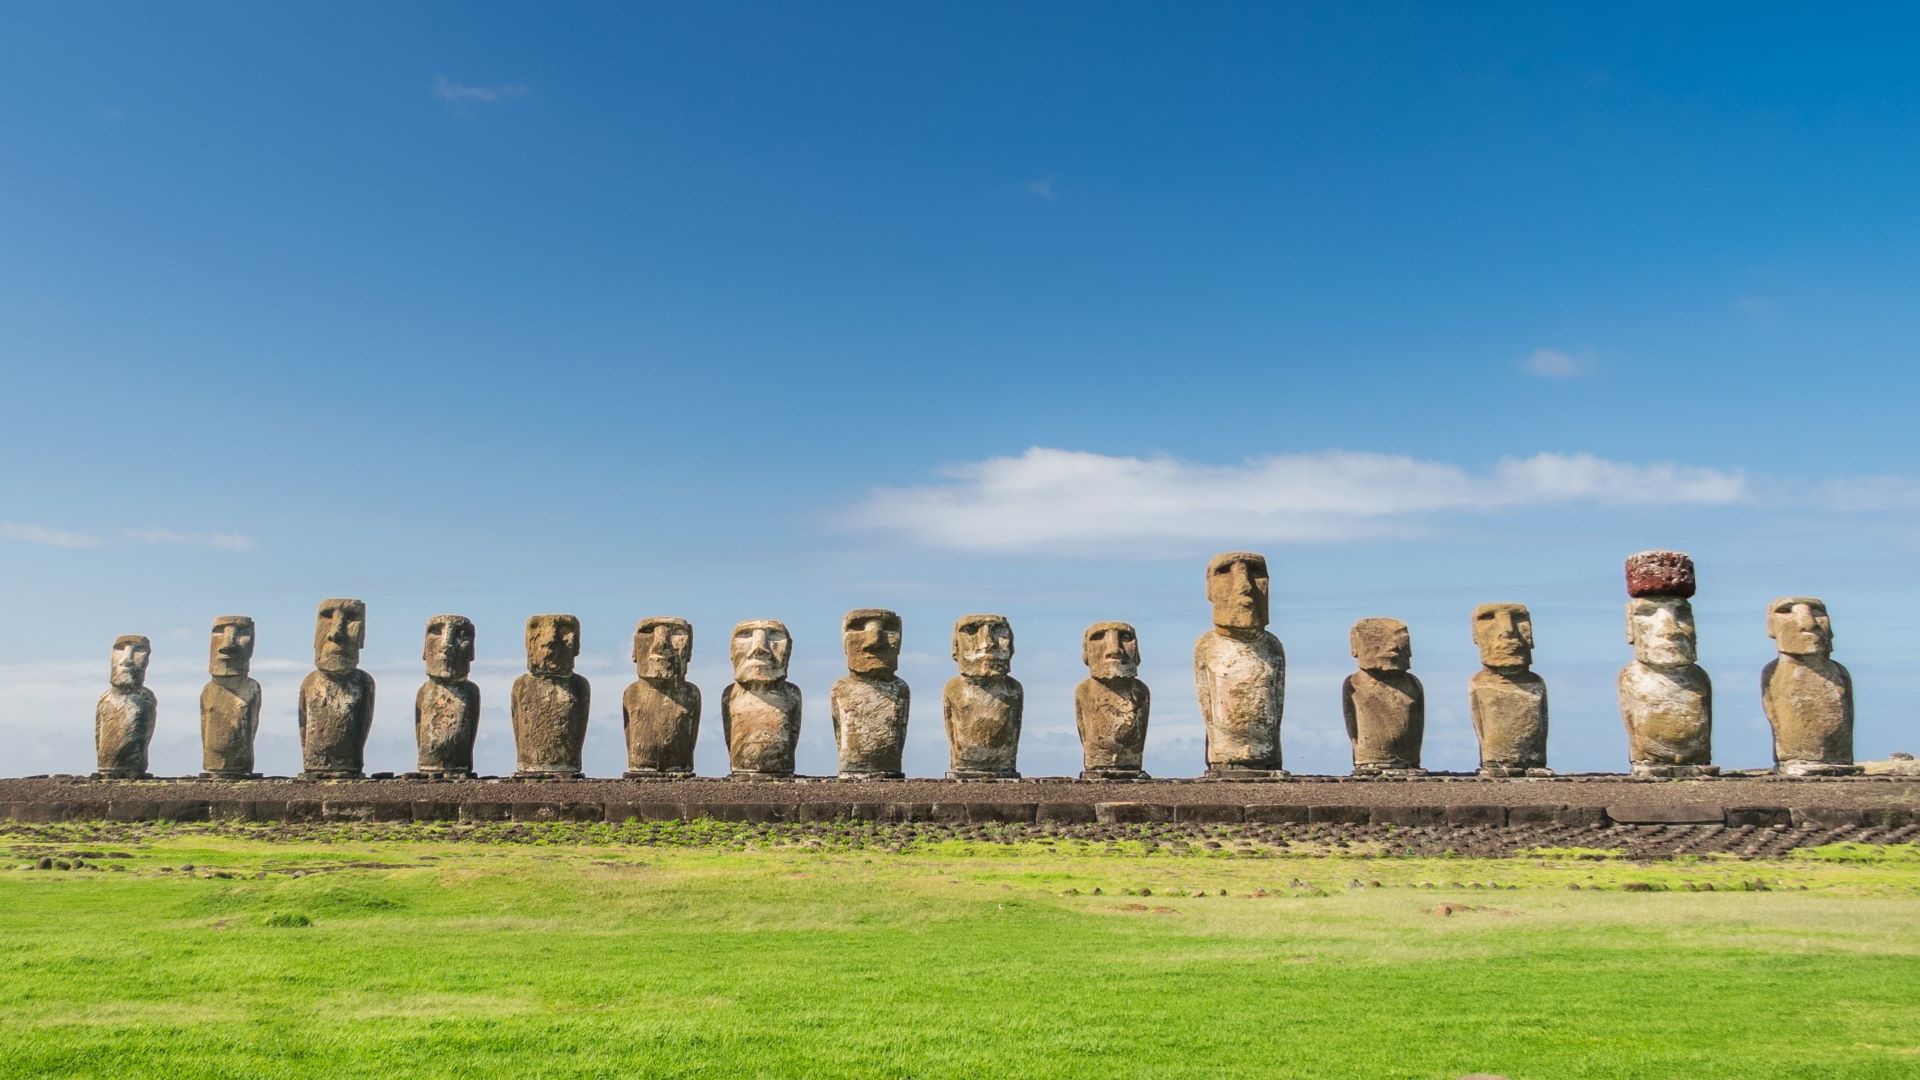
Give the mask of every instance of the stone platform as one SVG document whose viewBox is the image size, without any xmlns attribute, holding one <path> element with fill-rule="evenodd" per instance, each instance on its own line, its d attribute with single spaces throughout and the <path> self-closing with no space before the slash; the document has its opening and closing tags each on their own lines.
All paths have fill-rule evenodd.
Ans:
<svg viewBox="0 0 1920 1080">
<path fill-rule="evenodd" d="M 601 821 L 706 819 L 754 822 L 813 822 L 843 819 L 964 824 L 1121 824 L 1166 822 L 1463 827 L 1722 825 L 1807 828 L 1898 827 L 1920 824 L 1920 781 L 1910 777 L 1791 778 L 1735 774 L 1714 779 L 1653 780 L 1608 774 L 1502 779 L 1441 775 L 1406 778 L 1302 777 L 1246 782 L 1207 780 L 1089 781 L 1052 777 L 1001 781 L 791 779 L 743 781 L 709 778 L 544 780 L 387 778 L 351 782 L 270 778 L 242 781 L 188 779 L 94 780 L 78 777 L 0 778 L 0 819 L 33 822 L 73 820 L 151 821 Z"/>
</svg>

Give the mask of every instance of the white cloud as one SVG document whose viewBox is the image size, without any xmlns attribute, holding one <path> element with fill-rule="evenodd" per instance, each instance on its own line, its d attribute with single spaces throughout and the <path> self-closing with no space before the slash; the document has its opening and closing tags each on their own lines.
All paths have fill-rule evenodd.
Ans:
<svg viewBox="0 0 1920 1080">
<path fill-rule="evenodd" d="M 1623 505 L 1732 504 L 1749 497 L 1744 472 L 1669 464 L 1635 465 L 1584 455 L 1544 454 L 1500 460 L 1490 471 L 1477 474 L 1457 465 L 1389 455 L 1341 451 L 1266 456 L 1223 467 L 1165 457 L 1136 458 L 1036 447 L 1017 457 L 998 457 L 950 468 L 946 482 L 877 490 L 853 510 L 852 520 L 861 526 L 899 532 L 930 546 L 986 551 L 1061 549 L 1101 540 L 1182 541 L 1240 537 L 1244 542 L 1321 543 L 1409 531 L 1417 514 L 1571 502 Z"/>
<path fill-rule="evenodd" d="M 1055 176 L 1050 174 L 1043 177 L 1028 181 L 1023 186 L 1029 192 L 1050 201 L 1057 199 L 1055 187 Z"/>
<path fill-rule="evenodd" d="M 0 537 L 24 542 L 71 549 L 93 548 L 101 545 L 101 540 L 93 536 L 55 528 L 11 523 L 0 523 Z"/>
<path fill-rule="evenodd" d="M 249 552 L 258 545 L 252 537 L 221 532 L 189 532 L 185 533 L 163 528 L 124 529 L 123 534 L 127 539 L 137 542 L 146 543 L 199 546 L 237 552 Z"/>
<path fill-rule="evenodd" d="M 1592 368 L 1592 353 L 1590 348 L 1584 347 L 1576 353 L 1547 347 L 1534 349 L 1522 362 L 1522 368 L 1527 374 L 1544 378 L 1574 378 L 1588 373 Z"/>
<path fill-rule="evenodd" d="M 437 99 L 452 104 L 494 104 L 524 96 L 530 90 L 525 83 L 515 83 L 492 85 L 477 85 L 453 83 L 443 75 L 436 75 L 431 94 Z"/>
</svg>

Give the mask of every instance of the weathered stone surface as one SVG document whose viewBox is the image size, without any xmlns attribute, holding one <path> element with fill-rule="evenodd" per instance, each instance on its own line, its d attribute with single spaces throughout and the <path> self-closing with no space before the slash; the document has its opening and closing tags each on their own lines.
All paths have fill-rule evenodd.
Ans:
<svg viewBox="0 0 1920 1080">
<path fill-rule="evenodd" d="M 751 620 L 735 625 L 730 650 L 736 680 L 723 691 L 721 708 L 724 736 L 728 745 L 732 775 L 741 778 L 792 776 L 802 714 L 802 691 L 787 679 L 792 643 L 785 624 L 775 620 Z"/>
<path fill-rule="evenodd" d="M 261 687 L 248 675 L 255 642 L 255 622 L 247 616 L 226 615 L 217 617 L 212 624 L 209 659 L 210 680 L 203 689 L 200 705 L 204 773 L 211 778 L 247 778 L 254 775 L 254 748 L 261 710 Z"/>
<path fill-rule="evenodd" d="M 1706 805 L 1628 804 L 1616 804 L 1605 807 L 1607 817 L 1617 824 L 1646 825 L 1659 824 L 1720 824 L 1725 822 L 1726 812 L 1723 807 Z"/>
<path fill-rule="evenodd" d="M 110 687 L 98 700 L 96 706 L 96 747 L 98 772 L 102 778 L 140 778 L 148 775 L 149 750 L 157 718 L 157 698 L 144 684 L 151 653 L 151 643 L 146 636 L 124 635 L 116 639 L 112 648 L 109 678 Z"/>
<path fill-rule="evenodd" d="M 1207 594 L 1213 609 L 1214 628 L 1199 639 L 1195 648 L 1195 679 L 1206 736 L 1207 771 L 1209 775 L 1279 775 L 1282 765 L 1280 734 L 1285 688 L 1285 653 L 1280 641 L 1267 630 L 1271 583 L 1265 557 L 1251 552 L 1230 552 L 1214 556 L 1207 569 Z"/>
<path fill-rule="evenodd" d="M 1014 648 L 1013 632 L 1006 617 L 995 614 L 971 614 L 956 620 L 952 635 L 952 653 L 961 673 L 946 683 L 943 692 L 943 718 L 950 744 L 950 779 L 1017 778 L 1017 753 L 1024 706 L 1024 687 L 1009 675 Z"/>
<path fill-rule="evenodd" d="M 423 654 L 428 679 L 418 690 L 414 709 L 419 771 L 430 776 L 470 776 L 473 772 L 473 752 L 482 702 L 478 687 L 468 678 L 475 653 L 475 629 L 472 622 L 464 616 L 446 614 L 431 616 L 426 625 Z"/>
<path fill-rule="evenodd" d="M 1625 564 L 1627 594 L 1631 597 L 1664 596 L 1685 599 L 1693 597 L 1696 590 L 1695 568 L 1691 557 L 1684 553 L 1675 551 L 1652 550 L 1637 553 L 1628 557 Z"/>
<path fill-rule="evenodd" d="M 693 628 L 686 619 L 668 616 L 643 617 L 635 627 L 632 654 L 638 679 L 626 688 L 622 702 L 628 757 L 628 777 L 691 775 L 702 704 L 700 689 L 686 681 L 693 645 Z"/>
<path fill-rule="evenodd" d="M 849 674 L 837 680 L 831 691 L 830 710 L 842 777 L 903 777 L 902 757 L 910 707 L 910 687 L 896 675 L 903 638 L 901 616 L 889 610 L 871 608 L 850 610 L 843 618 L 843 643 Z"/>
<path fill-rule="evenodd" d="M 516 749 L 516 775 L 531 778 L 577 777 L 582 773 L 581 758 L 590 710 L 590 684 L 573 670 L 580 650 L 580 624 L 578 618 L 564 613 L 529 616 L 524 630 L 528 672 L 516 678 L 511 691 L 511 713 Z"/>
<path fill-rule="evenodd" d="M 1853 761 L 1853 696 L 1850 672 L 1831 658 L 1833 636 L 1829 612 L 1821 599 L 1810 597 L 1781 597 L 1768 606 L 1767 635 L 1774 640 L 1780 656 L 1763 668 L 1761 683 L 1763 708 L 1773 730 L 1775 759 L 1778 770 L 1789 775 L 1845 775 L 1859 772 Z"/>
<path fill-rule="evenodd" d="M 1651 594 L 1630 598 L 1626 610 L 1626 635 L 1636 658 L 1619 673 L 1618 691 L 1622 717 L 1628 736 L 1630 762 L 1635 772 L 1652 775 L 1675 768 L 1694 770 L 1711 768 L 1711 733 L 1712 689 L 1707 675 L 1696 663 L 1696 630 L 1689 600 L 1677 595 Z M 1692 578 L 1690 572 L 1684 580 L 1690 594 Z M 1672 576 L 1658 580 L 1672 582 Z"/>
<path fill-rule="evenodd" d="M 1342 712 L 1353 747 L 1355 773 L 1419 769 L 1424 727 L 1424 691 L 1419 679 L 1410 673 L 1411 650 L 1409 629 L 1402 621 L 1388 618 L 1367 618 L 1357 621 L 1350 631 L 1350 647 L 1360 669 L 1347 677 L 1342 686 Z"/>
<path fill-rule="evenodd" d="M 1548 722 L 1547 688 L 1543 679 L 1530 670 L 1534 640 L 1529 609 L 1518 603 L 1480 604 L 1473 613 L 1473 633 L 1484 669 L 1471 677 L 1469 690 L 1471 719 L 1478 741 L 1483 775 L 1507 775 L 1545 769 Z"/>
<path fill-rule="evenodd" d="M 1102 622 L 1091 625 L 1083 634 L 1083 660 L 1090 674 L 1075 689 L 1076 724 L 1083 747 L 1083 779 L 1145 779 L 1142 763 L 1151 702 L 1149 687 L 1137 677 L 1141 660 L 1135 627 L 1123 622 Z"/>
<path fill-rule="evenodd" d="M 364 750 L 374 714 L 375 680 L 358 667 L 360 651 L 364 645 L 366 612 L 363 600 L 335 598 L 321 601 L 316 618 L 314 649 L 316 669 L 301 682 L 298 704 L 298 723 L 303 749 L 303 777 L 313 779 L 361 778 L 364 774 Z"/>
</svg>

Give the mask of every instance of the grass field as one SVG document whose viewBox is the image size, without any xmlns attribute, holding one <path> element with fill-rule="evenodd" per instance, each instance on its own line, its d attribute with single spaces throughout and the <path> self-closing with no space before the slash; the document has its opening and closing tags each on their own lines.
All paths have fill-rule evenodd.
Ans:
<svg viewBox="0 0 1920 1080">
<path fill-rule="evenodd" d="M 1920 853 L 1908 847 L 1827 849 L 1769 862 L 1679 861 L 1635 865 L 1599 852 L 1555 851 L 1509 860 L 1398 859 L 1241 843 L 1221 828 L 1214 843 L 906 841 L 709 825 L 531 826 L 465 832 L 433 827 L 66 826 L 13 827 L 0 841 L 0 1069 L 7 1076 L 939 1076 L 1666 1077 L 1920 1076 Z M 44 855 L 82 868 L 26 869 Z"/>
</svg>

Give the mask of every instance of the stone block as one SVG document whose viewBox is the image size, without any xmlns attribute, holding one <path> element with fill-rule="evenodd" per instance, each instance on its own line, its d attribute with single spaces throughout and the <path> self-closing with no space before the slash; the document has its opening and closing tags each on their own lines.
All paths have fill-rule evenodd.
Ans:
<svg viewBox="0 0 1920 1080">
<path fill-rule="evenodd" d="M 1481 825 L 1488 826 L 1506 826 L 1508 819 L 1508 810 L 1505 806 L 1488 804 L 1459 804 L 1445 807 L 1444 814 L 1446 823 L 1450 825 L 1463 826 Z"/>
<path fill-rule="evenodd" d="M 1036 822 L 1043 824 L 1092 824 L 1097 820 L 1094 806 L 1083 803 L 1041 803 L 1036 807 Z"/>
<path fill-rule="evenodd" d="M 17 822 L 38 823 L 49 823 L 68 819 L 69 804 L 62 802 L 29 802 L 4 803 L 4 817 Z"/>
<path fill-rule="evenodd" d="M 850 819 L 850 804 L 822 802 L 816 803 L 800 803 L 797 807 L 800 822 L 825 822 Z"/>
<path fill-rule="evenodd" d="M 1136 824 L 1171 821 L 1173 817 L 1173 808 L 1167 805 L 1136 802 L 1103 802 L 1095 804 L 1096 821 L 1102 824 Z"/>
<path fill-rule="evenodd" d="M 152 821 L 157 819 L 160 804 L 155 800 L 147 799 L 114 799 L 109 802 L 106 816 L 108 820 L 125 822 Z"/>
<path fill-rule="evenodd" d="M 607 802 L 603 808 L 603 820 L 612 823 L 623 823 L 630 820 L 645 822 L 674 821 L 684 820 L 689 816 L 685 807 L 678 803 L 656 802 Z"/>
<path fill-rule="evenodd" d="M 460 815 L 460 807 L 457 802 L 441 800 L 414 800 L 410 806 L 411 820 L 420 822 L 457 821 Z"/>
<path fill-rule="evenodd" d="M 472 801 L 461 803 L 459 814 L 461 822 L 492 822 L 508 820 L 511 815 L 511 805 L 503 802 L 483 801 Z"/>
<path fill-rule="evenodd" d="M 942 823 L 963 824 L 968 820 L 968 809 L 966 803 L 937 803 L 927 805 L 925 820 Z"/>
<path fill-rule="evenodd" d="M 1416 826 L 1430 826 L 1442 824 L 1445 820 L 1445 809 L 1439 806 L 1421 805 L 1389 805 L 1370 808 L 1368 822 L 1377 825 Z"/>
<path fill-rule="evenodd" d="M 209 802 L 209 818 L 213 820 L 246 821 L 255 821 L 253 802 L 244 800 L 220 800 Z"/>
<path fill-rule="evenodd" d="M 883 804 L 882 815 L 878 820 L 894 823 L 916 822 L 932 820 L 932 804 L 922 803 L 899 802 Z"/>
<path fill-rule="evenodd" d="M 1788 808 L 1777 807 L 1745 806 L 1747 807 L 1728 807 L 1726 813 L 1726 825 L 1735 827 L 1744 826 L 1766 827 L 1775 826 L 1789 826 L 1792 822 L 1791 812 Z"/>
<path fill-rule="evenodd" d="M 1331 804 L 1316 804 L 1308 807 L 1308 822 L 1313 823 L 1342 824 L 1368 824 L 1373 820 L 1370 808 L 1366 806 Z"/>
<path fill-rule="evenodd" d="M 1031 824 L 1036 820 L 1037 804 L 1012 802 L 967 803 L 967 821 L 971 824 L 997 823 L 1004 824 Z"/>
<path fill-rule="evenodd" d="M 1792 813 L 1792 825 L 1799 827 L 1824 828 L 1849 828 L 1878 823 L 1870 819 L 1870 811 L 1853 808 L 1825 807 L 1793 808 Z"/>
<path fill-rule="evenodd" d="M 1306 824 L 1309 819 L 1309 807 L 1302 805 L 1251 805 L 1244 808 L 1243 820 L 1248 823 L 1283 824 Z"/>
<path fill-rule="evenodd" d="M 1213 824 L 1242 823 L 1245 819 L 1245 808 L 1240 805 L 1206 804 L 1183 804 L 1174 806 L 1174 820 L 1178 822 Z"/>
<path fill-rule="evenodd" d="M 797 816 L 797 809 L 792 805 L 767 803 L 718 803 L 689 808 L 699 817 L 717 821 L 748 823 L 769 823 L 792 820 Z"/>
<path fill-rule="evenodd" d="M 1615 804 L 1604 807 L 1607 818 L 1619 825 L 1687 825 L 1724 824 L 1726 817 L 1725 809 L 1717 806 L 1697 805 L 1635 804 Z"/>
</svg>

